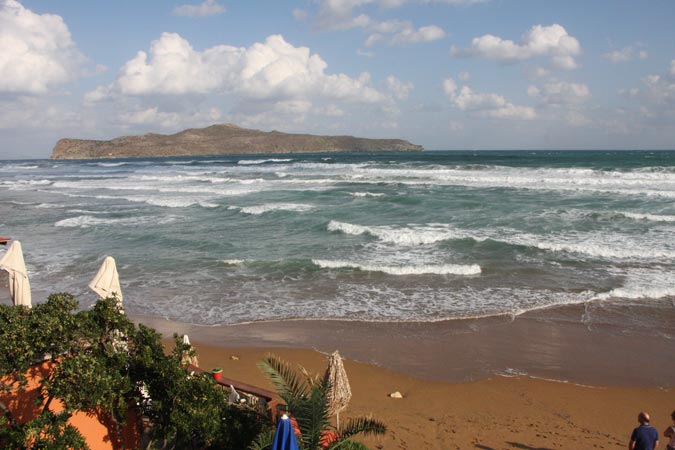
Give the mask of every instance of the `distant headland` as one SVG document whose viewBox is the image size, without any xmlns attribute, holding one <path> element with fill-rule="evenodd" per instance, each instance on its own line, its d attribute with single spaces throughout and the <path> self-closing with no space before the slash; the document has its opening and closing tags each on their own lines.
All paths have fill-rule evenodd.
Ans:
<svg viewBox="0 0 675 450">
<path fill-rule="evenodd" d="M 283 153 L 357 152 L 388 151 L 421 151 L 424 147 L 399 139 L 372 139 L 347 136 L 322 136 L 306 134 L 292 134 L 275 131 L 268 132 L 243 128 L 233 124 L 220 124 L 202 128 L 188 129 L 172 135 L 166 135 L 151 133 L 139 136 L 125 136 L 106 141 L 64 138 L 59 140 L 53 150 L 51 159 L 81 159 L 186 156 L 228 154 Z"/>
</svg>

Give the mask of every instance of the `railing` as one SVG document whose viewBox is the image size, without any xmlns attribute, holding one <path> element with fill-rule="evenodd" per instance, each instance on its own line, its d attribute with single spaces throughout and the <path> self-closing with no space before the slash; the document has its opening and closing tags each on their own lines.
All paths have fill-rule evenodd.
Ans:
<svg viewBox="0 0 675 450">
<path fill-rule="evenodd" d="M 243 404 L 253 407 L 261 412 L 270 414 L 273 421 L 276 422 L 278 418 L 286 409 L 284 402 L 275 392 L 243 382 L 222 376 L 216 382 L 217 386 L 222 389 L 229 390 L 232 385 L 238 393 L 247 397 Z M 211 377 L 211 372 L 202 369 L 191 365 L 188 370 L 197 374 L 207 374 Z M 253 402 L 251 397 L 257 399 Z"/>
</svg>

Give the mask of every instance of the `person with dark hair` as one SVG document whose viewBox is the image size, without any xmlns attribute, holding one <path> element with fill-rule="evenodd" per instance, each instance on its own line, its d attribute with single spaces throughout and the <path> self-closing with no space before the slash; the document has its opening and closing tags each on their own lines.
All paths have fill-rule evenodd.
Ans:
<svg viewBox="0 0 675 450">
<path fill-rule="evenodd" d="M 641 425 L 633 430 L 628 447 L 629 450 L 653 450 L 657 448 L 659 442 L 658 439 L 658 433 L 656 429 L 650 425 L 650 415 L 645 412 L 640 412 L 638 415 L 638 421 Z"/>
<path fill-rule="evenodd" d="M 675 450 L 675 425 L 671 425 L 664 431 L 663 436 L 669 438 L 669 439 L 666 445 L 666 449 L 669 450 Z M 675 412 L 674 410 L 671 414 L 671 418 L 674 424 L 675 424 Z"/>
</svg>

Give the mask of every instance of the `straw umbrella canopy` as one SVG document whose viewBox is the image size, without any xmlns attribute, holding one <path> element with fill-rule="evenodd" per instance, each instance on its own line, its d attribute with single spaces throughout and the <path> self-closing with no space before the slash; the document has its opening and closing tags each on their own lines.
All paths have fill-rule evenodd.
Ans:
<svg viewBox="0 0 675 450">
<path fill-rule="evenodd" d="M 196 353 L 194 349 L 191 345 L 189 338 L 186 333 L 183 337 L 183 344 L 190 346 L 190 350 L 183 350 L 181 356 L 181 363 L 196 366 L 198 367 L 198 361 Z"/>
<path fill-rule="evenodd" d="M 336 414 L 338 428 L 339 426 L 339 413 L 347 407 L 352 395 L 348 378 L 341 358 L 337 350 L 331 354 L 328 360 L 328 365 L 325 376 L 325 380 L 327 384 L 328 390 L 326 394 L 328 409 L 330 414 Z"/>
<path fill-rule="evenodd" d="M 103 299 L 115 295 L 118 300 L 120 308 L 122 308 L 122 302 L 123 298 L 119 282 L 119 278 L 114 257 L 106 256 L 98 272 L 89 284 L 89 288 L 95 292 Z"/>
<path fill-rule="evenodd" d="M 31 296 L 30 287 L 22 251 L 21 242 L 14 240 L 0 261 L 0 269 L 7 271 L 9 274 L 9 284 L 10 294 L 13 300 L 14 305 L 23 305 L 31 309 Z"/>
</svg>

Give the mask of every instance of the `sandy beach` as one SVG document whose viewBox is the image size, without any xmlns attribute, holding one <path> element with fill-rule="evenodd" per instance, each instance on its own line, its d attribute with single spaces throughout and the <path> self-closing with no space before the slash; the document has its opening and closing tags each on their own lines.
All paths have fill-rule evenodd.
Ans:
<svg viewBox="0 0 675 450">
<path fill-rule="evenodd" d="M 673 388 L 586 386 L 522 377 L 494 377 L 472 382 L 448 382 L 424 380 L 372 365 L 346 360 L 345 365 L 351 383 L 353 398 L 342 417 L 372 415 L 381 419 L 388 425 L 389 431 L 384 438 L 363 439 L 370 448 L 385 449 L 525 449 L 534 450 L 586 448 L 625 448 L 638 411 L 644 409 L 651 412 L 656 426 L 660 429 L 668 425 L 669 414 L 675 406 Z M 300 364 L 314 372 L 325 371 L 326 356 L 313 350 L 281 348 L 221 347 L 197 343 L 201 367 L 207 368 L 221 366 L 228 377 L 272 388 L 255 364 L 270 352 L 290 362 Z M 404 395 L 403 399 L 390 399 L 387 394 L 398 390 Z"/>
<path fill-rule="evenodd" d="M 580 312 L 569 308 L 528 314 L 515 318 L 497 318 L 429 324 L 399 323 L 389 324 L 324 321 L 294 321 L 245 324 L 234 326 L 201 327 L 152 318 L 136 318 L 170 336 L 173 332 L 189 334 L 199 353 L 202 368 L 222 367 L 227 377 L 268 388 L 272 388 L 255 364 L 269 352 L 321 374 L 325 370 L 326 354 L 338 348 L 345 357 L 354 397 L 343 417 L 371 414 L 383 420 L 390 429 L 385 438 L 363 440 L 373 449 L 522 449 L 625 448 L 639 411 L 646 410 L 652 414 L 654 425 L 660 430 L 668 425 L 670 413 L 675 407 L 672 359 L 658 357 L 673 348 L 670 339 L 645 338 L 637 331 L 631 333 L 588 328 L 579 323 L 559 319 Z M 387 394 L 400 390 L 404 399 L 390 399 Z"/>
</svg>

